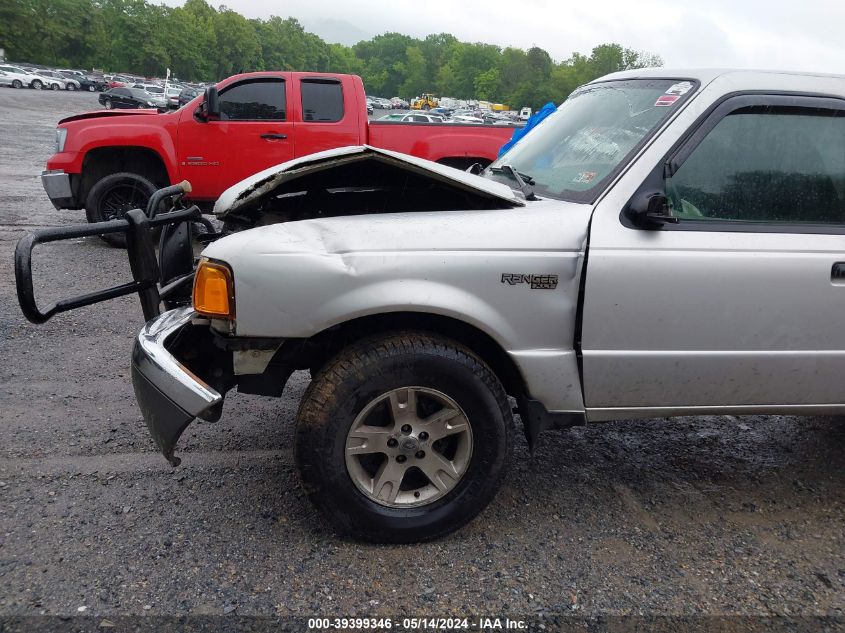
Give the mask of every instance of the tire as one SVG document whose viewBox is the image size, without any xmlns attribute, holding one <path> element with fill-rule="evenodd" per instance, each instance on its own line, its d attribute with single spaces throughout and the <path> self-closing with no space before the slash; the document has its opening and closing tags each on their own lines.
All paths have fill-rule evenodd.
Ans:
<svg viewBox="0 0 845 633">
<path fill-rule="evenodd" d="M 43 83 L 39 80 L 36 79 L 31 82 L 30 87 L 33 89 L 37 90 L 41 90 L 43 86 Z"/>
<path fill-rule="evenodd" d="M 496 375 L 478 356 L 459 343 L 427 332 L 397 332 L 361 340 L 342 351 L 321 368 L 303 396 L 296 419 L 295 459 L 303 486 L 313 503 L 340 533 L 371 542 L 408 543 L 434 539 L 458 529 L 472 519 L 492 500 L 504 477 L 512 443 L 513 419 L 505 392 Z M 388 467 L 407 469 L 395 478 L 399 485 L 377 486 L 376 481 Z M 384 451 L 369 449 L 369 439 L 360 445 L 360 433 L 371 433 L 379 420 L 386 424 L 374 437 Z M 426 423 L 448 407 L 460 413 L 451 419 L 459 422 Z M 403 396 L 407 407 L 411 392 L 415 392 L 418 411 L 390 414 L 401 409 Z M 433 460 L 435 479 L 422 474 L 427 460 Z M 449 464 L 454 474 L 446 476 L 441 464 Z M 433 441 L 437 435 L 447 435 L 443 440 Z M 386 394 L 397 394 L 395 403 Z M 420 430 L 430 428 L 432 437 Z"/>
<path fill-rule="evenodd" d="M 123 217 L 127 211 L 133 208 L 145 209 L 151 195 L 156 191 L 157 187 L 152 181 L 140 175 L 128 172 L 119 172 L 105 177 L 94 184 L 87 195 L 85 207 L 86 211 L 86 217 L 89 223 L 100 222 Z M 115 247 L 126 247 L 126 235 L 119 233 L 113 233 L 100 236 L 103 241 Z"/>
<path fill-rule="evenodd" d="M 56 91 L 60 90 L 60 85 L 56 83 L 54 83 L 50 86 L 52 90 Z"/>
<path fill-rule="evenodd" d="M 68 83 L 66 87 L 67 90 L 70 91 L 76 91 L 77 89 L 76 85 L 72 83 Z"/>
<path fill-rule="evenodd" d="M 95 92 L 96 90 L 96 86 L 92 84 L 88 86 L 88 91 L 91 92 Z"/>
<path fill-rule="evenodd" d="M 105 99 L 103 104 L 105 109 L 111 109 L 114 107 L 112 101 L 109 99 Z"/>
<path fill-rule="evenodd" d="M 12 83 L 12 87 L 18 89 L 22 88 L 23 86 L 22 82 L 19 80 L 15 79 Z"/>
</svg>

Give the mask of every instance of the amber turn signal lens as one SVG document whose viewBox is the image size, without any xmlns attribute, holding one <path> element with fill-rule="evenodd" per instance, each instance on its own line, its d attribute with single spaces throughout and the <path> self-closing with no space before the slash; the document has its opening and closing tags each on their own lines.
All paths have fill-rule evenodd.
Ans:
<svg viewBox="0 0 845 633">
<path fill-rule="evenodd" d="M 206 260 L 202 260 L 196 272 L 193 293 L 193 306 L 196 312 L 200 314 L 220 318 L 234 318 L 234 291 L 231 271 L 227 266 Z"/>
</svg>

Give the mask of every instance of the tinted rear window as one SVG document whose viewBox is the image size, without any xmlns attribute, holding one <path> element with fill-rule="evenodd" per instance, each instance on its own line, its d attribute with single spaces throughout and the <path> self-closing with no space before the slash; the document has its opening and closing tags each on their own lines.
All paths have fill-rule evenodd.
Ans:
<svg viewBox="0 0 845 633">
<path fill-rule="evenodd" d="M 335 80 L 309 79 L 303 79 L 301 85 L 303 120 L 311 122 L 336 122 L 342 120 L 344 111 L 342 88 L 340 82 Z"/>
</svg>

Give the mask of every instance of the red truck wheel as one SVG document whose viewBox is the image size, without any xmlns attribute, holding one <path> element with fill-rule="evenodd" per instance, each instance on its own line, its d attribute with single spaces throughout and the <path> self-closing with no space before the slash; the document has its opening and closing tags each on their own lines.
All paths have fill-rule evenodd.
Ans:
<svg viewBox="0 0 845 633">
<path fill-rule="evenodd" d="M 93 185 L 88 194 L 85 207 L 87 220 L 92 223 L 121 218 L 128 211 L 136 208 L 145 209 L 150 198 L 157 188 L 155 184 L 143 176 L 127 172 L 121 172 L 106 176 Z M 107 234 L 100 237 L 106 242 L 115 247 L 125 247 L 126 243 L 125 234 Z"/>
</svg>

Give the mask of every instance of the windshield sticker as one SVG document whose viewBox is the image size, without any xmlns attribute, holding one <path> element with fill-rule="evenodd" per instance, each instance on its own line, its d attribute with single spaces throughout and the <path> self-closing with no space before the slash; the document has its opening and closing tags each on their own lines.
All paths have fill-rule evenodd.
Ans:
<svg viewBox="0 0 845 633">
<path fill-rule="evenodd" d="M 683 96 L 693 88 L 693 84 L 688 81 L 684 81 L 672 85 L 664 94 L 670 95 L 674 95 Z"/>
<path fill-rule="evenodd" d="M 666 107 L 671 106 L 681 98 L 677 95 L 667 95 L 665 94 L 657 98 L 655 105 L 657 107 Z"/>
<path fill-rule="evenodd" d="M 572 182 L 586 184 L 592 182 L 595 178 L 598 172 L 590 171 L 581 172 L 573 178 Z"/>
</svg>

